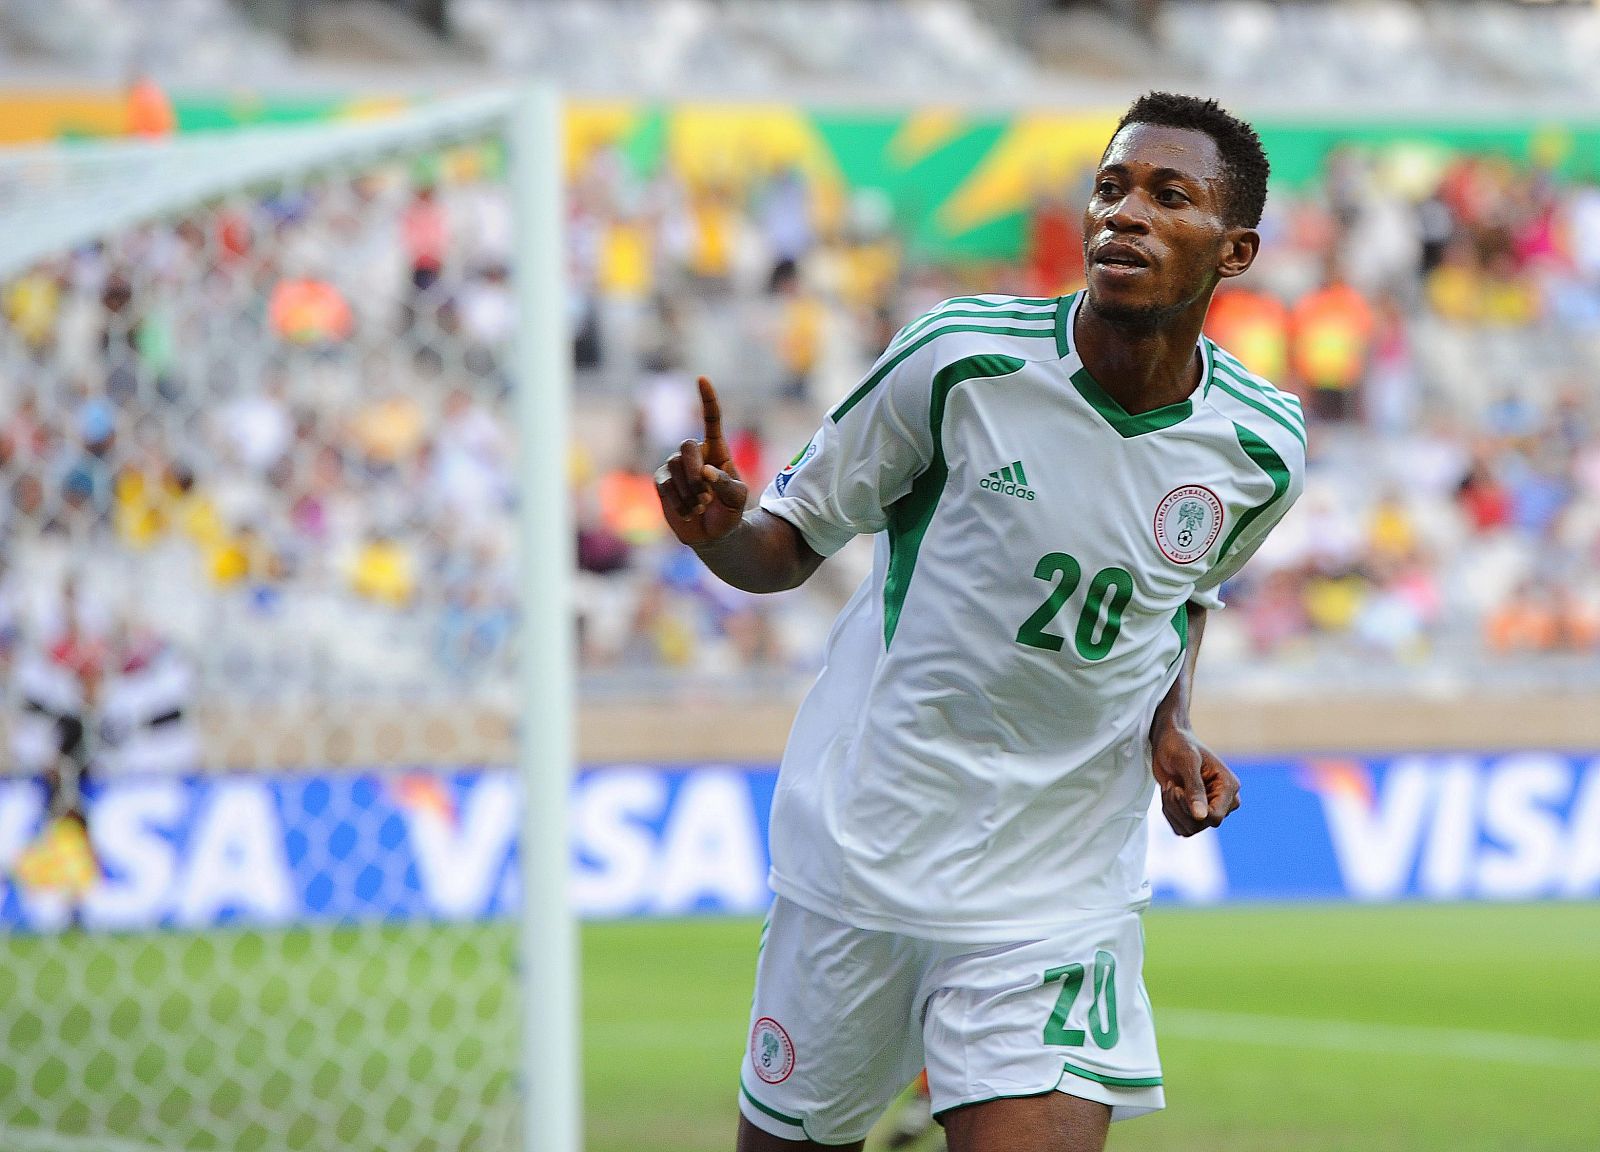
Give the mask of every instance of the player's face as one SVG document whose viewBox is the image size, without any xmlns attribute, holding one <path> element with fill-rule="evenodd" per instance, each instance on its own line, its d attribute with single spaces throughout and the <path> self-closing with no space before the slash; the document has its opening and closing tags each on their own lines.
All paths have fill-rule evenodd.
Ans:
<svg viewBox="0 0 1600 1152">
<path fill-rule="evenodd" d="M 1226 177 L 1215 142 L 1202 131 L 1133 123 L 1116 134 L 1102 158 L 1084 218 L 1085 262 L 1089 303 L 1098 314 L 1109 319 L 1155 324 L 1204 298 L 1220 277 L 1236 275 L 1248 266 L 1256 244 L 1255 232 L 1226 225 Z M 1241 266 L 1240 237 L 1248 249 Z"/>
</svg>

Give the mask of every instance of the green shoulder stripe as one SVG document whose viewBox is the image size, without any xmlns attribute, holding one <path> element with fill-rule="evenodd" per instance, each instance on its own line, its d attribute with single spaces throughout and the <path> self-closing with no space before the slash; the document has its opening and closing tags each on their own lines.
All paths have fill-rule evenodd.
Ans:
<svg viewBox="0 0 1600 1152">
<path fill-rule="evenodd" d="M 949 298 L 941 302 L 927 312 L 909 322 L 899 330 L 891 344 L 899 341 L 944 315 L 949 314 L 960 304 L 991 311 L 1032 307 L 1044 308 L 1055 303 L 1055 298 L 1005 297 L 998 299 L 989 299 L 979 296 Z"/>
<path fill-rule="evenodd" d="M 1064 358 L 1072 351 L 1072 334 L 1070 330 L 1070 322 L 1078 293 L 1074 293 L 1060 298 L 1055 315 L 1055 340 L 1057 359 Z"/>
<path fill-rule="evenodd" d="M 1304 418 L 1298 409 L 1293 409 L 1275 399 L 1271 393 L 1262 391 L 1260 387 L 1247 380 L 1241 380 L 1224 369 L 1219 367 L 1216 376 L 1234 387 L 1235 393 L 1247 395 L 1278 414 L 1303 434 L 1305 430 Z"/>
<path fill-rule="evenodd" d="M 1018 306 L 1048 306 L 1056 304 L 1058 297 L 1036 297 L 1004 296 L 994 299 L 978 296 L 971 297 L 955 297 L 944 301 L 937 307 L 941 308 L 957 304 L 969 304 L 990 308 L 1000 308 Z"/>
<path fill-rule="evenodd" d="M 1281 409 L 1271 406 L 1258 394 L 1246 391 L 1243 387 L 1236 387 L 1226 378 L 1219 374 L 1214 379 L 1215 386 L 1241 402 L 1268 417 L 1286 429 L 1304 446 L 1306 442 L 1305 433 L 1292 417 Z"/>
<path fill-rule="evenodd" d="M 990 308 L 985 310 L 947 308 L 927 315 L 909 325 L 897 335 L 896 342 L 902 345 L 920 332 L 929 327 L 955 317 L 990 320 L 1005 319 L 1016 319 L 1054 322 L 1054 311 L 1049 311 Z"/>
<path fill-rule="evenodd" d="M 1250 379 L 1281 399 L 1292 403 L 1298 407 L 1301 401 L 1294 394 L 1275 387 L 1262 377 L 1252 371 L 1235 355 L 1214 342 L 1210 342 L 1214 355 L 1233 370 L 1234 374 Z"/>
<path fill-rule="evenodd" d="M 1260 394 L 1263 398 L 1303 421 L 1303 414 L 1298 398 L 1273 387 L 1250 372 L 1226 353 L 1221 353 L 1221 357 L 1216 362 L 1217 370 L 1221 371 L 1232 381 Z"/>
<path fill-rule="evenodd" d="M 888 509 L 888 535 L 890 554 L 884 585 L 884 641 L 886 650 L 891 645 L 922 543 L 947 480 L 948 468 L 942 442 L 942 425 L 950 392 L 960 384 L 973 379 L 1003 377 L 1021 370 L 1028 362 L 1015 357 L 999 355 L 979 355 L 958 360 L 940 370 L 934 377 L 928 418 L 934 450 L 928 467 L 914 480 L 910 491 Z"/>
<path fill-rule="evenodd" d="M 959 305 L 963 305 L 988 309 L 1002 309 L 1026 307 L 1048 308 L 1058 301 L 1053 297 L 1002 297 L 994 299 L 977 296 L 955 297 L 942 301 L 926 314 L 923 319 Z"/>
<path fill-rule="evenodd" d="M 1009 327 L 993 328 L 968 324 L 951 324 L 928 332 L 895 353 L 870 375 L 831 412 L 829 418 L 831 422 L 837 423 L 888 376 L 899 364 L 919 349 L 938 337 L 952 333 L 971 332 L 993 335 L 1053 339 L 1053 325 L 1038 329 Z"/>
<path fill-rule="evenodd" d="M 1225 557 L 1241 533 L 1285 493 L 1290 485 L 1291 477 L 1289 469 L 1279 455 L 1262 439 L 1243 425 L 1235 423 L 1236 435 L 1241 446 L 1249 457 L 1273 482 L 1273 492 L 1267 500 L 1244 513 L 1227 536 L 1217 557 Z"/>
</svg>

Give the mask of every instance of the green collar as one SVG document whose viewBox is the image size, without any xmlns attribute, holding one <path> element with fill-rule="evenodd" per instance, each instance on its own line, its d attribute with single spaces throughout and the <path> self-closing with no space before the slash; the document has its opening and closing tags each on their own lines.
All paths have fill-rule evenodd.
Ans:
<svg viewBox="0 0 1600 1152">
<path fill-rule="evenodd" d="M 1102 388 L 1080 361 L 1080 368 L 1069 377 L 1072 384 L 1087 403 L 1114 429 L 1125 439 L 1168 428 L 1185 420 L 1193 413 L 1193 401 L 1189 398 L 1147 412 L 1132 414 Z M 1072 353 L 1072 326 L 1084 294 L 1080 292 L 1063 298 L 1058 306 L 1055 332 L 1058 355 L 1063 358 Z M 1203 396 L 1209 387 L 1213 370 L 1213 357 L 1207 340 L 1203 336 L 1199 342 L 1202 358 L 1202 380 L 1198 390 Z"/>
</svg>

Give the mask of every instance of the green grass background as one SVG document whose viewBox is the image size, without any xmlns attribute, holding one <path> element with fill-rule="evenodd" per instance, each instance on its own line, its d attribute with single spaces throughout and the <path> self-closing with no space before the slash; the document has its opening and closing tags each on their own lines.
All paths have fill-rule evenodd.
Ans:
<svg viewBox="0 0 1600 1152">
<path fill-rule="evenodd" d="M 109 1134 L 128 1147 L 503 1152 L 516 1118 L 513 1057 L 520 1022 L 513 987 L 512 936 L 507 926 L 406 927 L 0 938 L 0 1147 L 86 1152 Z M 1600 903 L 1157 910 L 1147 915 L 1147 982 L 1156 1007 L 1167 1086 L 1167 1111 L 1113 1127 L 1111 1152 L 1600 1152 Z M 590 924 L 582 931 L 586 1114 L 589 1152 L 682 1152 L 731 1147 L 736 1069 L 743 1045 L 759 922 L 707 919 Z M 1514 1043 L 1498 1058 L 1464 1030 L 1558 1040 L 1556 1059 Z M 1245 1025 L 1210 1035 L 1206 1011 Z"/>
<path fill-rule="evenodd" d="M 1380 1033 L 1372 1051 L 1332 1051 L 1308 1037 L 1304 1047 L 1247 1043 L 1191 1034 L 1161 1036 L 1168 1110 L 1114 1126 L 1108 1148 L 1120 1152 L 1600 1152 L 1600 904 L 1267 908 L 1235 910 L 1157 910 L 1147 914 L 1146 978 L 1160 1026 L 1164 1009 L 1562 1037 L 1591 1046 L 1597 1063 L 1571 1068 L 1382 1050 Z M 758 927 L 754 922 L 704 921 L 593 926 L 587 932 L 585 1007 L 590 1148 L 597 1152 L 731 1148 L 733 1068 L 740 1055 Z"/>
</svg>

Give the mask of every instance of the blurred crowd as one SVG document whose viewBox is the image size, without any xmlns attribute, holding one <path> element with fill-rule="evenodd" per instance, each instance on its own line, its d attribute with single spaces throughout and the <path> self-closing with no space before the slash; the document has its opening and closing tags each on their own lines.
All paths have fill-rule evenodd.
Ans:
<svg viewBox="0 0 1600 1152">
<path fill-rule="evenodd" d="M 1400 674 L 1430 663 L 1465 671 L 1518 656 L 1600 651 L 1600 189 L 1496 156 L 1385 153 L 1335 151 L 1314 187 L 1274 191 L 1263 226 L 1263 255 L 1249 277 L 1217 295 L 1207 332 L 1258 372 L 1301 395 L 1311 416 L 1312 466 L 1306 499 L 1258 560 L 1227 592 L 1233 606 L 1208 632 L 1209 660 L 1248 676 L 1260 655 L 1307 678 L 1387 667 Z M 837 205 L 795 171 L 777 171 L 742 191 L 685 188 L 667 176 L 636 184 L 603 153 L 577 186 L 575 276 L 582 299 L 578 362 L 597 380 L 619 363 L 632 368 L 636 401 L 622 467 L 598 478 L 579 505 L 585 527 L 583 561 L 596 587 L 642 581 L 636 617 L 590 634 L 594 666 L 706 661 L 812 663 L 836 600 L 759 600 L 726 591 L 663 542 L 647 473 L 698 425 L 690 367 L 721 384 L 742 469 L 761 485 L 804 442 L 825 404 L 845 392 L 899 326 L 941 298 L 980 290 L 1053 295 L 1082 285 L 1080 214 L 1089 178 L 1041 193 L 1028 214 L 1021 254 L 1013 264 L 938 267 L 906 247 L 889 206 L 867 193 Z M 828 595 L 840 599 L 866 564 L 859 556 Z"/>
<path fill-rule="evenodd" d="M 510 214 L 493 149 L 463 149 L 422 163 L 230 199 L 42 263 L 0 287 L 0 553 L 0 662 L 61 647 L 63 588 L 104 631 L 179 653 L 203 692 L 428 691 L 441 682 L 509 687 L 515 654 L 515 446 L 507 358 L 513 322 Z M 1258 268 L 1216 299 L 1211 334 L 1255 370 L 1304 396 L 1311 417 L 1312 463 L 1304 501 L 1227 596 L 1233 606 L 1208 629 L 1208 662 L 1247 675 L 1261 656 L 1313 680 L 1345 656 L 1367 668 L 1502 662 L 1514 656 L 1600 651 L 1600 188 L 1489 156 L 1464 156 L 1423 165 L 1351 150 L 1334 153 L 1315 187 L 1273 193 Z M 670 686 L 672 672 L 800 674 L 815 668 L 832 616 L 867 568 L 866 546 L 853 546 L 800 591 L 758 599 L 721 586 L 665 533 L 652 490 L 653 468 L 700 425 L 693 375 L 710 374 L 722 390 L 737 466 L 758 492 L 901 325 L 940 299 L 977 290 L 1049 295 L 1074 290 L 1082 276 L 1078 213 L 1089 175 L 1036 199 L 1016 262 L 941 266 L 907 245 L 892 203 L 868 189 L 842 193 L 786 166 L 738 182 L 635 175 L 621 157 L 601 149 L 576 171 L 569 189 L 569 267 L 578 428 L 571 452 L 581 649 L 591 689 Z"/>
<path fill-rule="evenodd" d="M 1562 181 L 1543 167 L 1482 155 L 1427 162 L 1401 154 L 1378 158 L 1348 149 L 1331 154 L 1319 187 L 1269 205 L 1263 257 L 1243 288 L 1219 297 L 1209 322 L 1214 336 L 1262 373 L 1299 391 L 1313 415 L 1313 469 L 1304 505 L 1234 590 L 1241 610 L 1235 630 L 1253 653 L 1298 653 L 1307 665 L 1333 649 L 1415 665 L 1439 656 L 1454 664 L 1526 653 L 1595 653 L 1600 643 L 1600 195 L 1595 184 Z"/>
<path fill-rule="evenodd" d="M 331 684 L 348 690 L 504 673 L 514 608 L 512 447 L 504 358 L 513 312 L 508 273 L 509 212 L 488 151 L 464 150 L 424 172 L 398 169 L 231 199 L 178 219 L 137 229 L 36 267 L 4 285 L 5 339 L 0 354 L 0 538 L 13 562 L 0 594 L 5 659 L 33 627 L 35 646 L 49 647 L 44 621 L 61 618 L 59 589 L 74 581 L 88 615 L 153 632 L 184 651 L 209 687 L 289 693 Z"/>
</svg>

